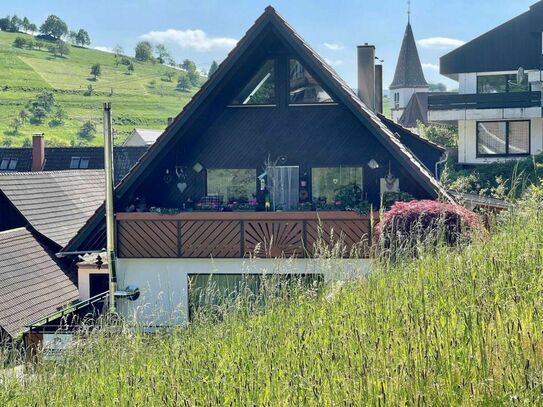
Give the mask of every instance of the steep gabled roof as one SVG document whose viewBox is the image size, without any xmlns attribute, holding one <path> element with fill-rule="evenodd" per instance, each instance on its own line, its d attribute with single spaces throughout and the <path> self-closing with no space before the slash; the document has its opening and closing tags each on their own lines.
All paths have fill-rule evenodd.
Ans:
<svg viewBox="0 0 543 407">
<path fill-rule="evenodd" d="M 424 124 L 428 124 L 428 98 L 429 92 L 416 92 L 411 97 L 398 122 L 402 126 L 406 128 L 414 128 L 417 126 L 417 122 L 420 122 Z"/>
<path fill-rule="evenodd" d="M 393 81 L 389 88 L 390 90 L 401 88 L 424 88 L 429 86 L 425 79 L 418 53 L 412 29 L 410 24 L 408 21 L 404 35 L 397 64 Z"/>
<path fill-rule="evenodd" d="M 24 228 L 0 232 L 0 331 L 4 329 L 12 338 L 23 332 L 27 324 L 37 319 L 53 313 L 69 303 L 78 299 L 78 290 L 76 285 L 53 258 L 53 254 L 48 251 L 30 231 Z"/>
<path fill-rule="evenodd" d="M 440 59 L 440 73 L 456 80 L 459 73 L 508 71 L 515 71 L 520 67 L 527 69 L 541 69 L 541 58 L 543 23 L 543 2 L 540 1 L 530 7 L 529 11 L 523 13 L 485 33 L 443 56 Z"/>
<path fill-rule="evenodd" d="M 139 129 L 137 128 L 133 131 L 138 134 L 144 142 L 148 145 L 152 145 L 158 138 L 162 133 L 163 132 L 162 130 L 146 129 Z"/>
<path fill-rule="evenodd" d="M 19 173 L 0 173 L 0 194 L 5 196 L 34 230 L 62 248 L 70 241 L 89 218 L 104 201 L 104 170 L 80 170 L 77 171 L 37 172 Z"/>
<path fill-rule="evenodd" d="M 272 7 L 268 6 L 263 14 L 261 15 L 220 65 L 218 69 L 201 88 L 175 119 L 119 185 L 115 188 L 115 196 L 120 197 L 131 188 L 154 160 L 159 158 L 161 153 L 166 150 L 172 140 L 184 137 L 183 131 L 191 119 L 217 87 L 232 71 L 241 57 L 265 29 L 271 27 L 277 35 L 293 49 L 304 64 L 321 84 L 336 96 L 336 101 L 345 105 L 385 148 L 388 152 L 407 168 L 413 177 L 428 194 L 436 198 L 441 197 L 452 200 L 450 196 L 427 170 L 423 164 L 415 157 L 383 123 L 376 114 L 367 107 L 358 97 L 351 88 L 294 30 Z M 79 247 L 90 233 L 104 220 L 103 205 L 64 250 L 69 251 Z"/>
</svg>

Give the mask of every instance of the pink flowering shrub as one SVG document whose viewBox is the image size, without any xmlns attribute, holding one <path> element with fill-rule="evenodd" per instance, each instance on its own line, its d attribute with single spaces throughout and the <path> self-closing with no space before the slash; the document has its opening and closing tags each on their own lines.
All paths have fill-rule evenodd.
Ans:
<svg viewBox="0 0 543 407">
<path fill-rule="evenodd" d="M 429 245 L 444 244 L 451 246 L 470 240 L 474 231 L 483 229 L 478 216 L 473 212 L 459 205 L 430 200 L 415 201 L 395 203 L 376 227 L 374 235 L 377 244 L 380 249 L 388 250 L 394 253 L 399 251 L 406 252 L 411 252 L 422 243 L 425 248 Z"/>
</svg>

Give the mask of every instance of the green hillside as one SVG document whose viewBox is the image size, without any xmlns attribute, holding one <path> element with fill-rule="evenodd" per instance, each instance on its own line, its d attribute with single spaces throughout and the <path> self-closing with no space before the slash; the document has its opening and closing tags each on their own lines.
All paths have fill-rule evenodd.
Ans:
<svg viewBox="0 0 543 407">
<path fill-rule="evenodd" d="M 16 37 L 32 39 L 30 35 L 15 33 L 0 32 L 0 145 L 21 146 L 33 132 L 45 132 L 48 145 L 69 145 L 72 140 L 79 142 L 77 134 L 82 125 L 89 120 L 95 124 L 97 130 L 96 137 L 90 144 L 100 144 L 102 131 L 101 121 L 103 101 L 112 101 L 114 128 L 118 135 L 117 143 L 122 142 L 134 127 L 161 129 L 165 127 L 167 118 L 178 114 L 193 95 L 198 88 L 185 92 L 176 90 L 177 80 L 181 71 L 162 65 L 149 62 L 143 63 L 133 60 L 134 70 L 133 74 L 128 74 L 127 66 L 120 64 L 116 67 L 114 54 L 96 50 L 71 46 L 69 55 L 65 57 L 55 56 L 46 50 L 17 48 L 12 45 Z M 64 125 L 55 125 L 48 123 L 52 120 L 56 107 L 40 125 L 33 125 L 27 120 L 20 127 L 17 133 L 13 134 L 13 120 L 18 117 L 20 111 L 44 89 L 53 92 L 55 104 L 60 105 L 65 113 Z M 91 66 L 96 63 L 101 65 L 101 76 L 95 81 L 90 74 Z M 94 88 L 91 96 L 84 96 L 90 84 Z M 167 76 L 168 72 L 174 73 L 170 81 Z"/>
</svg>

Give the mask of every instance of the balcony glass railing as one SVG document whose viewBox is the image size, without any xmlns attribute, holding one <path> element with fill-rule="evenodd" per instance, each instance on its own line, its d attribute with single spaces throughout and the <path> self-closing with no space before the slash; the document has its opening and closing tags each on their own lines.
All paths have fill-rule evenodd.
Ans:
<svg viewBox="0 0 543 407">
<path fill-rule="evenodd" d="M 453 110 L 476 109 L 490 109 L 513 108 L 520 108 L 537 107 L 541 106 L 541 92 L 537 91 L 529 92 L 494 93 L 482 94 L 458 94 L 436 95 L 429 95 L 428 100 L 428 110 Z"/>
</svg>

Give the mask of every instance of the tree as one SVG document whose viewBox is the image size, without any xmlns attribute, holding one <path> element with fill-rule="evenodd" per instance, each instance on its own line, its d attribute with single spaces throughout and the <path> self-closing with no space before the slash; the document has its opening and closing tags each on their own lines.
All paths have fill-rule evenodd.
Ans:
<svg viewBox="0 0 543 407">
<path fill-rule="evenodd" d="M 11 30 L 14 31 L 19 31 L 21 27 L 22 23 L 22 21 L 17 15 L 13 15 L 11 18 Z"/>
<path fill-rule="evenodd" d="M 208 77 L 210 77 L 217 71 L 218 67 L 218 63 L 214 60 L 213 60 L 210 68 L 208 73 Z"/>
<path fill-rule="evenodd" d="M 94 80 L 97 80 L 98 76 L 102 75 L 101 74 L 101 65 L 98 63 L 96 63 L 91 66 L 90 74 L 94 76 Z"/>
<path fill-rule="evenodd" d="M 18 48 L 22 48 L 26 46 L 27 41 L 25 38 L 21 37 L 16 37 L 13 43 L 13 46 Z"/>
<path fill-rule="evenodd" d="M 23 142 L 22 147 L 24 148 L 28 148 L 32 146 L 32 143 L 29 137 L 26 137 Z"/>
<path fill-rule="evenodd" d="M 48 91 L 42 91 L 41 93 L 37 95 L 35 100 L 32 102 L 31 106 L 35 107 L 38 106 L 43 108 L 46 112 L 50 112 L 54 104 L 54 96 L 52 92 Z"/>
<path fill-rule="evenodd" d="M 188 72 L 195 71 L 197 70 L 196 64 L 192 61 L 188 59 L 185 59 L 180 66 Z"/>
<path fill-rule="evenodd" d="M 157 55 L 157 60 L 160 64 L 164 64 L 167 60 L 171 59 L 170 53 L 169 52 L 165 45 L 161 44 L 157 44 L 155 48 L 155 52 Z"/>
<path fill-rule="evenodd" d="M 28 27 L 27 31 L 33 34 L 37 32 L 38 30 L 37 26 L 35 24 L 31 23 L 30 23 Z"/>
<path fill-rule="evenodd" d="M 196 71 L 188 71 L 187 74 L 189 80 L 192 86 L 198 86 L 199 84 L 200 77 L 199 73 L 195 70 Z"/>
<path fill-rule="evenodd" d="M 29 121 L 33 124 L 42 124 L 44 119 L 47 115 L 47 111 L 42 107 L 41 106 L 37 106 L 32 109 L 32 115 Z"/>
<path fill-rule="evenodd" d="M 96 128 L 94 124 L 90 121 L 86 121 L 82 126 L 80 129 L 78 134 L 79 138 L 85 141 L 90 142 L 95 138 Z"/>
<path fill-rule="evenodd" d="M 166 81 L 171 82 L 172 82 L 172 79 L 174 75 L 174 72 L 170 70 L 169 70 L 165 72 L 164 75 L 166 77 Z"/>
<path fill-rule="evenodd" d="M 66 23 L 56 15 L 49 15 L 45 21 L 40 27 L 40 32 L 45 35 L 49 35 L 55 38 L 60 39 L 64 35 L 68 34 L 68 28 Z"/>
<path fill-rule="evenodd" d="M 124 53 L 124 50 L 122 46 L 118 44 L 113 48 L 115 63 L 115 65 L 118 66 Z"/>
<path fill-rule="evenodd" d="M 191 82 L 187 74 L 182 74 L 179 78 L 178 80 L 177 87 L 178 90 L 186 92 L 190 90 L 191 86 Z"/>
<path fill-rule="evenodd" d="M 53 119 L 49 122 L 49 126 L 54 127 L 58 126 L 62 126 L 64 123 L 66 118 L 66 114 L 63 108 L 59 105 L 58 105 L 55 113 Z"/>
<path fill-rule="evenodd" d="M 77 33 L 75 37 L 76 43 L 82 47 L 90 45 L 91 43 L 90 37 L 87 31 L 83 29 L 80 29 Z"/>
<path fill-rule="evenodd" d="M 17 117 L 13 119 L 11 123 L 12 130 L 11 134 L 13 135 L 17 135 L 19 133 L 19 129 L 22 123 L 18 117 Z"/>
<path fill-rule="evenodd" d="M 419 122 L 417 128 L 417 133 L 429 140 L 444 147 L 456 147 L 458 140 L 458 132 L 455 126 L 442 124 L 434 124 L 425 125 Z"/>
<path fill-rule="evenodd" d="M 21 25 L 24 31 L 27 32 L 29 31 L 29 27 L 31 23 L 27 17 L 24 17 L 21 22 Z"/>
<path fill-rule="evenodd" d="M 5 31 L 7 32 L 12 31 L 11 27 L 11 20 L 8 15 L 7 17 L 3 18 L 0 18 L 0 29 L 1 31 Z"/>
<path fill-rule="evenodd" d="M 12 140 L 10 138 L 6 137 L 5 136 L 2 142 L 2 146 L 5 147 L 10 147 L 12 144 Z"/>
<path fill-rule="evenodd" d="M 77 33 L 74 31 L 72 31 L 70 30 L 67 36 L 68 37 L 68 41 L 72 44 L 76 44 L 77 39 L 76 41 Z"/>
<path fill-rule="evenodd" d="M 63 41 L 61 40 L 57 40 L 49 49 L 55 56 L 59 55 L 60 56 L 68 55 L 70 53 L 70 49 L 68 45 Z"/>
<path fill-rule="evenodd" d="M 93 88 L 92 84 L 90 84 L 87 86 L 87 90 L 84 92 L 84 96 L 92 96 L 93 92 L 94 92 L 94 88 Z"/>
<path fill-rule="evenodd" d="M 135 52 L 135 56 L 136 60 L 144 62 L 148 61 L 152 59 L 153 48 L 151 44 L 147 41 L 141 41 L 136 45 Z"/>
<path fill-rule="evenodd" d="M 134 65 L 131 61 L 127 67 L 127 72 L 130 76 L 134 71 Z"/>
<path fill-rule="evenodd" d="M 27 111 L 25 110 L 21 110 L 18 115 L 18 116 L 22 123 L 26 123 L 27 120 L 29 115 Z"/>
<path fill-rule="evenodd" d="M 445 85 L 442 83 L 429 83 L 429 90 L 432 92 L 446 92 L 447 90 L 446 85 Z"/>
</svg>

